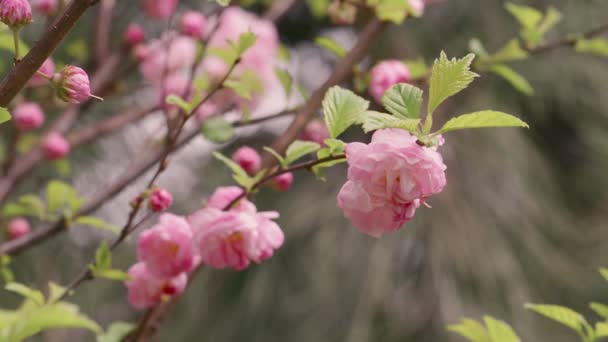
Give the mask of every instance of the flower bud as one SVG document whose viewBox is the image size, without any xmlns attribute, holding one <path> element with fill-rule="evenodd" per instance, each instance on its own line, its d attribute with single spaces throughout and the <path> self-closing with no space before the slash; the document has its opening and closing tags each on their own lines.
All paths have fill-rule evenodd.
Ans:
<svg viewBox="0 0 608 342">
<path fill-rule="evenodd" d="M 148 200 L 149 207 L 155 212 L 159 212 L 163 211 L 167 209 L 172 205 L 173 201 L 171 193 L 164 189 L 160 188 L 153 189 L 153 191 Z"/>
<path fill-rule="evenodd" d="M 23 218 L 16 218 L 11 220 L 8 224 L 7 228 L 7 232 L 9 240 L 13 240 L 21 237 L 28 234 L 31 231 L 30 226 L 27 220 Z"/>
<path fill-rule="evenodd" d="M 245 170 L 248 174 L 253 175 L 259 171 L 261 167 L 262 161 L 260 156 L 256 150 L 248 146 L 244 146 L 235 151 L 235 152 L 232 156 L 233 161 L 234 161 Z"/>
<path fill-rule="evenodd" d="M 51 132 L 46 136 L 42 142 L 42 152 L 46 159 L 50 160 L 54 160 L 62 158 L 68 154 L 70 150 L 70 145 L 68 141 L 60 134 L 56 132 Z"/>
<path fill-rule="evenodd" d="M 302 133 L 302 140 L 308 141 L 315 142 L 321 145 L 324 145 L 324 140 L 330 138 L 330 134 L 326 125 L 322 120 L 314 119 L 309 122 Z"/>
<path fill-rule="evenodd" d="M 180 23 L 180 32 L 185 35 L 190 36 L 194 38 L 201 38 L 204 34 L 205 29 L 207 20 L 206 17 L 199 13 L 194 11 L 187 11 L 182 15 Z"/>
<path fill-rule="evenodd" d="M 140 43 L 142 43 L 145 39 L 145 32 L 141 26 L 137 24 L 130 24 L 125 31 L 123 35 L 123 40 L 127 46 L 131 47 L 135 46 Z"/>
<path fill-rule="evenodd" d="M 276 177 L 272 180 L 272 184 L 275 189 L 279 191 L 285 192 L 289 190 L 290 189 L 293 182 L 294 176 L 293 178 L 293 173 L 289 172 L 288 173 L 284 173 Z"/>
<path fill-rule="evenodd" d="M 385 92 L 392 86 L 398 83 L 404 83 L 410 81 L 410 72 L 407 66 L 399 60 L 386 60 L 377 64 L 371 71 L 371 77 L 369 91 L 376 101 L 380 103 Z"/>
<path fill-rule="evenodd" d="M 86 101 L 89 97 L 93 96 L 90 92 L 90 82 L 87 73 L 82 69 L 78 67 L 68 65 L 59 72 L 54 75 L 52 81 L 55 83 L 57 96 L 64 101 L 77 104 Z"/>
<path fill-rule="evenodd" d="M 59 0 L 34 0 L 32 5 L 34 10 L 35 11 L 41 14 L 46 16 L 53 15 L 57 12 L 59 5 Z"/>
<path fill-rule="evenodd" d="M 0 21 L 8 26 L 13 29 L 18 29 L 25 25 L 31 23 L 32 19 L 32 12 L 31 7 L 28 0 L 0 0 Z"/>
<path fill-rule="evenodd" d="M 27 131 L 35 129 L 40 127 L 44 123 L 45 117 L 43 112 L 41 108 L 37 103 L 31 102 L 23 102 L 16 106 L 13 112 L 13 120 L 15 125 L 19 130 L 23 131 Z"/>
<path fill-rule="evenodd" d="M 46 75 L 50 78 L 55 72 L 55 64 L 50 57 L 46 59 L 38 70 L 39 73 Z M 30 80 L 29 85 L 33 87 L 43 86 L 49 82 L 49 80 L 41 75 L 37 73 L 35 73 Z"/>
</svg>

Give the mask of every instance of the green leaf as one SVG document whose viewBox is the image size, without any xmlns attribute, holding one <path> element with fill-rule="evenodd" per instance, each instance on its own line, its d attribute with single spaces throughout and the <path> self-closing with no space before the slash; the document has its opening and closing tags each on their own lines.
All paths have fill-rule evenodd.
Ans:
<svg viewBox="0 0 608 342">
<path fill-rule="evenodd" d="M 494 73 L 500 76 L 510 83 L 515 89 L 528 96 L 534 95 L 534 90 L 530 84 L 525 78 L 510 67 L 504 64 L 495 64 L 489 69 Z"/>
<path fill-rule="evenodd" d="M 317 164 L 312 167 L 312 171 L 315 175 L 317 179 L 325 181 L 324 174 L 324 169 L 346 162 L 346 158 L 340 159 L 332 160 L 325 162 Z M 329 157 L 333 155 L 331 146 L 327 148 L 323 148 L 317 151 L 317 158 L 318 160 Z"/>
<path fill-rule="evenodd" d="M 286 151 L 285 162 L 288 166 L 295 161 L 306 155 L 313 153 L 320 149 L 320 145 L 314 142 L 306 141 L 296 140 L 288 146 Z"/>
<path fill-rule="evenodd" d="M 550 6 L 547 11 L 542 21 L 536 29 L 543 35 L 551 29 L 561 21 L 562 17 L 561 12 L 554 7 Z"/>
<path fill-rule="evenodd" d="M 96 270 L 93 272 L 95 277 L 98 278 L 102 278 L 119 281 L 125 281 L 129 279 L 129 278 L 128 274 L 121 270 L 115 269 L 108 269 L 106 270 Z"/>
<path fill-rule="evenodd" d="M 327 15 L 327 11 L 330 3 L 330 0 L 306 0 L 307 4 L 310 10 L 314 17 L 319 18 L 325 17 Z"/>
<path fill-rule="evenodd" d="M 251 100 L 255 93 L 262 93 L 264 89 L 262 83 L 254 72 L 250 71 L 247 71 L 235 77 L 232 77 L 224 82 L 223 85 L 225 87 L 231 89 L 239 96 L 247 100 Z"/>
<path fill-rule="evenodd" d="M 79 216 L 72 222 L 75 224 L 89 226 L 91 227 L 109 231 L 117 235 L 120 233 L 121 228 L 115 225 L 108 223 L 101 219 L 96 217 L 90 216 Z"/>
<path fill-rule="evenodd" d="M 225 7 L 229 5 L 230 4 L 230 0 L 215 0 L 217 4 L 218 3 L 221 6 Z"/>
<path fill-rule="evenodd" d="M 596 302 L 593 302 L 589 304 L 590 308 L 597 314 L 603 318 L 606 319 L 608 319 L 608 305 Z"/>
<path fill-rule="evenodd" d="M 53 282 L 49 282 L 48 287 L 49 285 L 49 295 L 47 299 L 47 304 L 51 304 L 54 303 L 62 297 L 66 290 L 66 288 L 57 284 Z"/>
<path fill-rule="evenodd" d="M 285 70 L 277 68 L 275 68 L 275 73 L 281 84 L 284 90 L 287 97 L 289 97 L 291 94 L 293 86 L 293 79 L 289 72 Z"/>
<path fill-rule="evenodd" d="M 111 324 L 108 328 L 106 332 L 97 336 L 96 342 L 120 342 L 135 328 L 135 324 L 124 322 L 119 321 Z"/>
<path fill-rule="evenodd" d="M 494 63 L 498 62 L 502 62 L 526 59 L 530 54 L 522 48 L 519 40 L 515 38 L 510 40 L 506 45 L 497 52 L 490 57 L 490 60 Z"/>
<path fill-rule="evenodd" d="M 286 161 L 280 154 L 270 147 L 264 146 L 266 147 L 263 147 L 264 150 L 272 155 L 280 164 L 282 168 L 287 168 L 288 166 L 288 165 Z"/>
<path fill-rule="evenodd" d="M 220 58 L 226 65 L 231 66 L 237 61 L 238 55 L 233 43 L 233 45 L 226 47 L 210 47 L 207 49 L 207 53 L 212 56 Z"/>
<path fill-rule="evenodd" d="M 47 209 L 49 213 L 63 215 L 69 217 L 78 211 L 78 210 L 84 202 L 84 198 L 79 197 L 75 189 L 70 184 L 55 180 L 51 180 L 46 187 L 47 201 Z"/>
<path fill-rule="evenodd" d="M 95 256 L 95 273 L 110 269 L 112 264 L 112 257 L 111 252 L 108 245 L 106 241 L 103 241 L 96 251 Z"/>
<path fill-rule="evenodd" d="M 186 101 L 179 96 L 174 94 L 170 94 L 166 96 L 165 102 L 170 105 L 174 105 L 180 108 L 183 112 L 188 113 L 192 110 L 192 108 L 191 104 Z"/>
<path fill-rule="evenodd" d="M 405 83 L 399 83 L 389 88 L 384 94 L 382 98 L 382 103 L 389 112 L 398 117 L 406 119 L 416 119 L 420 118 L 420 111 L 422 104 L 422 99 L 423 91 L 415 86 Z"/>
<path fill-rule="evenodd" d="M 216 118 L 205 119 L 201 127 L 201 132 L 204 137 L 210 141 L 216 143 L 223 143 L 233 138 L 235 133 L 232 125 L 222 117 L 214 117 Z"/>
<path fill-rule="evenodd" d="M 240 34 L 236 45 L 234 45 L 237 55 L 237 56 L 241 56 L 250 48 L 256 43 L 257 37 L 253 32 L 249 31 Z"/>
<path fill-rule="evenodd" d="M 485 327 L 480 323 L 474 320 L 470 319 L 462 319 L 462 322 L 458 324 L 449 325 L 447 329 L 450 331 L 457 333 L 472 342 L 492 342 L 489 334 Z"/>
<path fill-rule="evenodd" d="M 375 9 L 376 16 L 383 21 L 388 21 L 397 24 L 401 24 L 405 19 L 410 9 L 407 1 L 397 0 L 367 0 L 367 5 Z"/>
<path fill-rule="evenodd" d="M 336 138 L 348 128 L 359 120 L 360 115 L 366 111 L 369 106 L 369 102 L 351 91 L 338 86 L 334 86 L 328 90 L 322 103 L 325 122 L 332 138 Z"/>
<path fill-rule="evenodd" d="M 514 16 L 519 22 L 523 28 L 530 29 L 536 29 L 540 23 L 543 18 L 543 14 L 536 9 L 528 6 L 519 5 L 509 2 L 508 1 L 505 5 L 506 10 Z"/>
<path fill-rule="evenodd" d="M 11 118 L 11 116 L 9 112 L 6 108 L 0 107 L 0 124 L 10 120 Z"/>
<path fill-rule="evenodd" d="M 489 316 L 484 316 L 484 321 L 492 342 L 520 342 L 521 340 L 509 325 L 502 321 L 493 318 Z"/>
<path fill-rule="evenodd" d="M 608 39 L 600 38 L 593 39 L 578 39 L 575 46 L 575 50 L 580 53 L 588 53 L 608 57 Z"/>
<path fill-rule="evenodd" d="M 537 304 L 526 304 L 524 307 L 555 321 L 576 331 L 581 334 L 585 334 L 585 326 L 590 327 L 583 316 L 575 311 L 569 308 L 557 305 Z"/>
<path fill-rule="evenodd" d="M 597 338 L 608 337 L 608 322 L 597 322 L 595 326 L 595 330 L 594 332 L 595 338 Z"/>
<path fill-rule="evenodd" d="M 419 129 L 420 119 L 402 118 L 397 117 L 384 113 L 372 111 L 367 111 L 362 117 L 363 128 L 366 133 L 377 130 L 387 128 L 400 128 L 406 130 L 415 134 L 419 134 Z"/>
<path fill-rule="evenodd" d="M 341 58 L 345 57 L 347 53 L 346 49 L 339 44 L 339 43 L 332 39 L 328 37 L 322 36 L 315 38 L 315 44 L 329 51 L 338 57 Z"/>
<path fill-rule="evenodd" d="M 327 138 L 329 139 L 324 139 L 324 143 L 329 149 L 330 155 L 340 154 L 344 152 L 346 145 L 347 144 L 343 141 L 338 139 Z"/>
<path fill-rule="evenodd" d="M 423 58 L 417 58 L 419 59 L 411 60 L 405 60 L 403 61 L 409 69 L 411 78 L 412 79 L 414 80 L 419 79 L 426 77 L 429 72 L 429 66 L 428 66 Z"/>
<path fill-rule="evenodd" d="M 528 128 L 529 126 L 523 121 L 514 116 L 502 112 L 487 110 L 463 115 L 450 119 L 437 133 L 444 133 L 450 131 L 464 129 L 475 128 L 498 127 L 521 127 Z"/>
<path fill-rule="evenodd" d="M 70 162 L 68 158 L 61 158 L 53 161 L 53 166 L 58 174 L 58 175 L 62 177 L 66 177 L 70 175 L 71 171 L 71 166 Z"/>
<path fill-rule="evenodd" d="M 234 175 L 248 177 L 248 175 L 246 171 L 239 165 L 230 159 L 218 152 L 213 152 L 213 156 L 217 159 L 223 162 L 234 174 Z"/>
<path fill-rule="evenodd" d="M 489 54 L 483 45 L 483 43 L 477 38 L 472 38 L 469 42 L 469 50 L 475 54 L 482 59 L 485 59 L 489 57 Z"/>
<path fill-rule="evenodd" d="M 435 60 L 430 81 L 430 94 L 428 106 L 428 115 L 430 116 L 441 103 L 451 96 L 456 94 L 466 88 L 478 75 L 470 70 L 470 66 L 476 55 L 470 54 L 459 60 L 454 59 L 448 60 L 446 54 L 442 51 L 439 59 Z"/>
<path fill-rule="evenodd" d="M 43 294 L 39 291 L 28 287 L 20 283 L 12 282 L 5 285 L 5 290 L 16 293 L 30 300 L 36 304 L 40 306 L 44 305 L 45 302 Z"/>
<path fill-rule="evenodd" d="M 603 278 L 608 281 L 608 268 L 600 268 L 599 271 Z"/>
</svg>

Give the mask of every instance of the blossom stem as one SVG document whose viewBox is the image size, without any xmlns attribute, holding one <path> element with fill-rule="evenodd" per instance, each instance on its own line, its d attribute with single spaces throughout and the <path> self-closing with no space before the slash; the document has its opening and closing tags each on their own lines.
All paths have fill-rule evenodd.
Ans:
<svg viewBox="0 0 608 342">
<path fill-rule="evenodd" d="M 19 63 L 20 59 L 20 42 L 19 35 L 20 29 L 16 28 L 14 28 L 13 30 L 12 28 L 13 36 L 14 47 L 15 59 L 15 63 Z"/>
</svg>

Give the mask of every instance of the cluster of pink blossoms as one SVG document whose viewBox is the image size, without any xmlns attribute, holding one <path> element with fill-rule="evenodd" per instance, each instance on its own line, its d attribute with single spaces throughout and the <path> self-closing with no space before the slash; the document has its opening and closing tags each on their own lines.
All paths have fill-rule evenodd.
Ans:
<svg viewBox="0 0 608 342">
<path fill-rule="evenodd" d="M 129 269 L 128 273 L 130 278 L 126 283 L 129 292 L 128 299 L 131 305 L 139 309 L 147 308 L 155 305 L 165 297 L 179 295 L 184 291 L 187 283 L 187 273 L 201 263 L 213 268 L 232 268 L 236 270 L 242 270 L 248 267 L 252 261 L 258 263 L 268 259 L 283 244 L 284 236 L 278 225 L 272 220 L 278 217 L 277 212 L 258 212 L 254 204 L 246 199 L 241 199 L 232 208 L 225 210 L 244 191 L 237 187 L 220 187 L 213 193 L 204 207 L 186 218 L 167 213 L 162 215 L 157 224 L 140 235 L 137 247 L 138 262 Z"/>
<path fill-rule="evenodd" d="M 420 146 L 416 137 L 402 129 L 385 129 L 374 132 L 371 143 L 365 144 L 356 142 L 347 144 L 346 155 L 348 165 L 348 181 L 344 184 L 337 197 L 337 204 L 356 228 L 376 238 L 400 228 L 413 217 L 416 210 L 428 197 L 441 192 L 446 184 L 445 165 L 441 156 L 435 147 Z"/>
</svg>

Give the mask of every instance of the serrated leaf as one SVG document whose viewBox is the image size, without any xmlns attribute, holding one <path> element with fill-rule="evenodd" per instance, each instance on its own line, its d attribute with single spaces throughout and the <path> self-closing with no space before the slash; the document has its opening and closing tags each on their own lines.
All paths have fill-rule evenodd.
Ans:
<svg viewBox="0 0 608 342">
<path fill-rule="evenodd" d="M 0 124 L 10 120 L 11 118 L 11 116 L 9 112 L 6 108 L 0 107 Z"/>
<path fill-rule="evenodd" d="M 608 319 L 608 305 L 596 302 L 593 302 L 589 304 L 590 308 L 597 314 L 603 318 L 606 319 Z"/>
<path fill-rule="evenodd" d="M 120 233 L 121 228 L 115 225 L 108 223 L 101 219 L 96 217 L 90 216 L 78 216 L 73 222 L 74 224 L 90 226 L 91 227 L 109 231 L 116 235 Z"/>
<path fill-rule="evenodd" d="M 135 328 L 135 324 L 124 322 L 117 321 L 111 324 L 108 328 L 105 333 L 98 335 L 95 342 L 120 342 Z"/>
<path fill-rule="evenodd" d="M 222 117 L 214 117 L 216 118 L 211 118 L 204 121 L 201 127 L 201 132 L 204 137 L 208 140 L 215 143 L 223 143 L 228 141 L 233 138 L 235 133 L 232 124 L 230 123 Z"/>
<path fill-rule="evenodd" d="M 391 128 L 400 128 L 416 134 L 419 133 L 418 127 L 420 123 L 420 119 L 402 118 L 397 117 L 384 113 L 372 111 L 367 111 L 362 117 L 363 128 L 366 133 L 380 129 Z"/>
<path fill-rule="evenodd" d="M 450 119 L 437 133 L 443 133 L 455 130 L 474 128 L 499 127 L 522 127 L 527 128 L 529 127 L 525 122 L 514 116 L 502 112 L 487 110 L 463 115 Z"/>
<path fill-rule="evenodd" d="M 291 94 L 293 86 L 293 79 L 291 75 L 288 71 L 282 69 L 276 68 L 275 69 L 275 73 L 281 84 L 284 90 L 287 97 L 289 97 Z"/>
<path fill-rule="evenodd" d="M 112 264 L 112 257 L 111 252 L 108 245 L 106 241 L 103 241 L 96 251 L 95 256 L 95 260 L 94 273 L 104 271 L 110 269 Z"/>
<path fill-rule="evenodd" d="M 327 50 L 335 55 L 340 58 L 343 58 L 347 53 L 346 49 L 339 44 L 339 43 L 332 39 L 328 37 L 322 36 L 315 38 L 315 44 L 326 50 Z"/>
<path fill-rule="evenodd" d="M 502 62 L 526 59 L 530 54 L 522 48 L 519 40 L 515 38 L 510 40 L 506 45 L 497 52 L 490 57 L 491 62 Z"/>
<path fill-rule="evenodd" d="M 288 165 L 285 159 L 277 152 L 270 147 L 265 146 L 264 148 L 262 149 L 269 153 L 274 157 L 275 157 L 280 164 L 282 168 L 287 168 Z"/>
<path fill-rule="evenodd" d="M 492 342 L 489 334 L 484 326 L 480 323 L 474 320 L 470 319 L 462 319 L 462 322 L 458 324 L 449 325 L 447 329 L 460 335 L 472 342 Z"/>
<path fill-rule="evenodd" d="M 534 94 L 534 90 L 530 84 L 522 75 L 518 73 L 510 67 L 504 64 L 496 64 L 491 66 L 490 71 L 500 76 L 508 82 L 517 90 L 526 95 L 530 96 Z"/>
<path fill-rule="evenodd" d="M 596 38 L 592 39 L 578 39 L 575 46 L 575 50 L 580 53 L 588 53 L 608 57 L 608 39 L 600 38 Z"/>
<path fill-rule="evenodd" d="M 315 142 L 307 141 L 296 140 L 288 146 L 286 151 L 285 162 L 288 165 L 299 159 L 304 156 L 315 152 L 321 148 L 321 146 Z"/>
<path fill-rule="evenodd" d="M 589 326 L 584 317 L 577 312 L 569 308 L 557 305 L 537 304 L 526 304 L 525 307 L 537 313 L 555 321 L 576 331 L 584 335 L 585 326 L 589 327 Z"/>
<path fill-rule="evenodd" d="M 503 321 L 495 319 L 489 316 L 484 316 L 484 321 L 487 328 L 488 334 L 490 335 L 491 341 L 496 342 L 520 342 L 520 339 L 510 326 Z"/>
<path fill-rule="evenodd" d="M 515 17 L 523 27 L 529 29 L 533 29 L 537 28 L 543 18 L 543 14 L 538 10 L 534 8 L 527 6 L 519 5 L 509 2 L 505 3 L 505 9 Z"/>
<path fill-rule="evenodd" d="M 331 137 L 336 138 L 348 128 L 359 120 L 359 116 L 366 111 L 369 106 L 369 102 L 351 91 L 338 86 L 334 86 L 328 90 L 322 103 L 324 115 L 324 119 L 330 133 Z"/>
<path fill-rule="evenodd" d="M 455 59 L 449 60 L 444 52 L 442 51 L 439 59 L 435 60 L 430 81 L 430 91 L 428 107 L 428 112 L 430 116 L 440 104 L 448 98 L 456 94 L 466 88 L 478 75 L 470 70 L 470 66 L 476 55 L 470 54 L 459 60 Z"/>
<path fill-rule="evenodd" d="M 384 94 L 382 98 L 382 104 L 389 112 L 398 117 L 406 119 L 416 119 L 420 118 L 420 111 L 422 104 L 423 91 L 415 86 L 405 83 L 399 83 L 389 88 Z"/>
<path fill-rule="evenodd" d="M 179 96 L 174 94 L 170 94 L 166 96 L 165 102 L 170 105 L 174 105 L 180 108 L 184 113 L 188 113 L 192 110 L 191 105 L 191 104 L 186 101 Z"/>
<path fill-rule="evenodd" d="M 40 306 L 44 305 L 45 301 L 42 292 L 38 291 L 20 283 L 12 282 L 5 285 L 5 290 L 16 293 L 30 300 L 36 304 Z"/>
<path fill-rule="evenodd" d="M 223 162 L 234 174 L 235 175 L 244 177 L 248 177 L 248 175 L 246 171 L 239 165 L 230 159 L 218 152 L 213 152 L 213 156 L 217 159 Z"/>
</svg>

